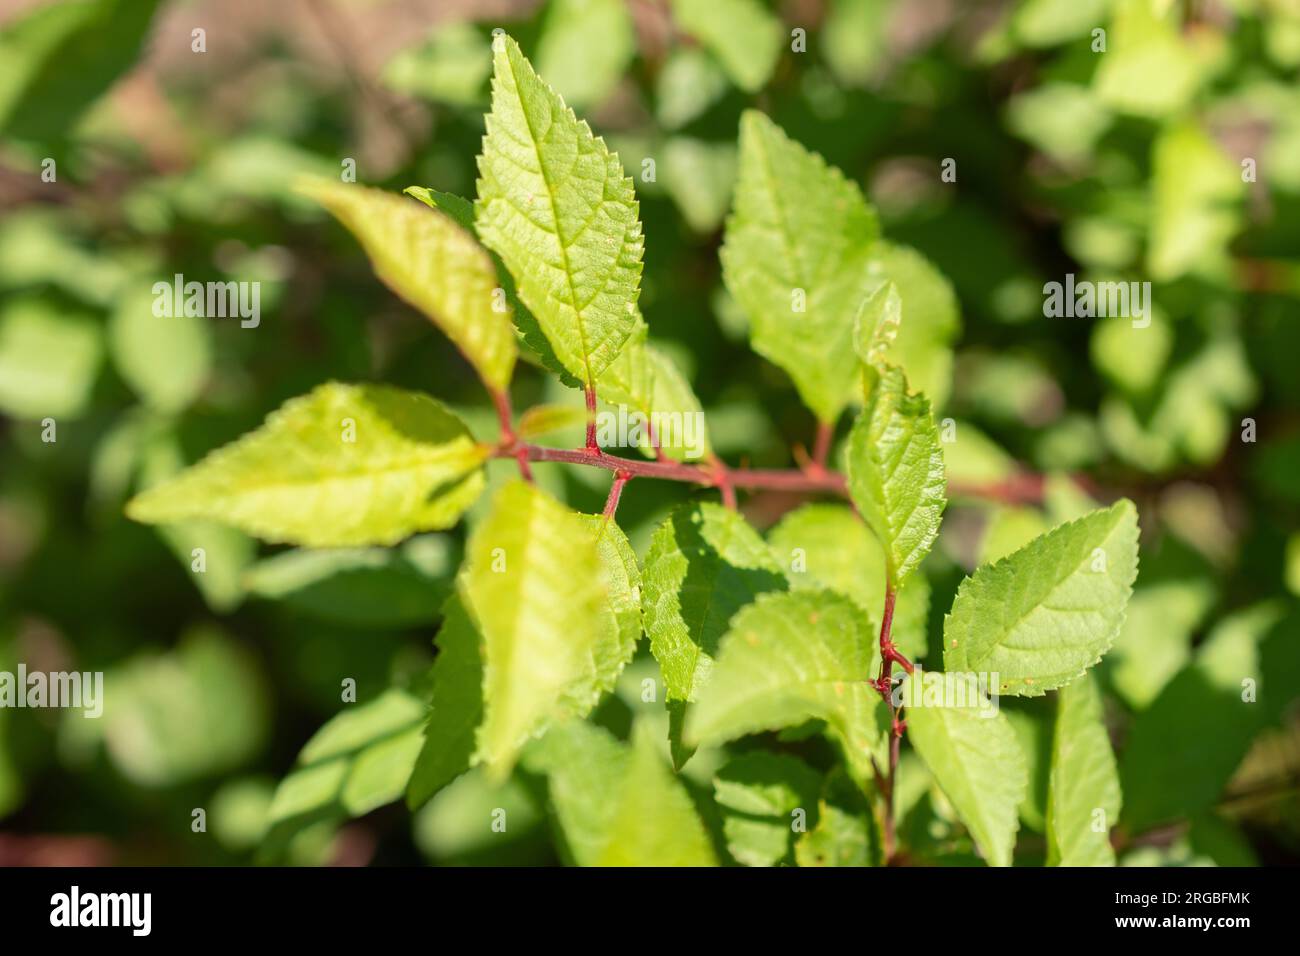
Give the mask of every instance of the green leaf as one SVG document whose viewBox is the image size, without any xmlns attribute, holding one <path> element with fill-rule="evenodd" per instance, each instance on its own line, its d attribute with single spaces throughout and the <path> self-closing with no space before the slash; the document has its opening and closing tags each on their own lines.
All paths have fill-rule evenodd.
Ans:
<svg viewBox="0 0 1300 956">
<path fill-rule="evenodd" d="M 857 185 L 787 136 L 764 114 L 748 110 L 741 120 L 739 181 L 720 256 L 727 288 L 749 316 L 754 349 L 790 374 L 804 403 L 824 422 L 834 421 L 851 397 L 859 363 L 853 349 L 854 321 L 865 294 L 879 282 L 870 278 L 867 266 L 879 231 L 876 215 L 866 203 Z"/>
<path fill-rule="evenodd" d="M 1100 57 L 1093 79 L 1094 88 L 1103 102 L 1120 112 L 1156 119 L 1175 114 L 1190 103 L 1203 79 L 1200 58 L 1183 33 L 1181 25 L 1182 13 L 1176 6 L 1159 0 L 1133 0 L 1116 5 L 1108 40 L 1111 47 Z"/>
<path fill-rule="evenodd" d="M 530 748 L 525 758 L 531 769 L 548 775 L 552 803 L 574 862 L 584 866 L 714 866 L 717 859 L 688 793 L 664 763 L 653 737 L 644 724 L 635 726 L 632 746 L 621 744 L 606 731 L 585 723 L 572 722 L 555 728 Z"/>
<path fill-rule="evenodd" d="M 397 195 L 360 186 L 314 180 L 299 189 L 322 204 L 354 234 L 366 252 L 378 277 L 394 292 L 433 321 L 459 348 L 487 385 L 500 392 L 508 386 L 518 352 L 507 301 L 500 292 L 495 264 L 473 235 L 435 205 L 427 210 Z"/>
<path fill-rule="evenodd" d="M 795 857 L 799 867 L 862 867 L 879 865 L 881 853 L 879 834 L 870 804 L 862 790 L 847 774 L 837 769 L 828 776 L 819 801 L 816 826 L 798 838 L 795 845 Z"/>
<path fill-rule="evenodd" d="M 151 524 L 210 518 L 267 540 L 320 547 L 394 543 L 416 531 L 441 529 L 452 525 L 479 494 L 483 480 L 478 467 L 487 453 L 453 414 L 430 397 L 386 386 L 328 383 L 282 406 L 257 430 L 214 452 L 174 478 L 146 490 L 127 504 L 128 517 Z"/>
<path fill-rule="evenodd" d="M 803 590 L 763 595 L 736 615 L 723 643 L 711 678 L 687 716 L 685 739 L 690 744 L 719 743 L 752 733 L 797 725 L 810 719 L 822 719 L 859 775 L 869 777 L 871 757 L 884 758 L 886 714 L 878 693 L 866 682 L 874 674 L 877 651 L 874 631 L 853 602 L 828 591 Z"/>
<path fill-rule="evenodd" d="M 143 261 L 153 263 L 153 254 L 103 249 L 89 245 L 84 241 L 68 212 L 45 204 L 28 203 L 8 213 L 0 225 L 0 289 L 9 292 L 31 287 L 47 286 L 93 306 L 106 307 L 113 303 L 128 275 L 128 264 Z"/>
<path fill-rule="evenodd" d="M 402 627 L 435 622 L 449 592 L 459 549 L 444 535 L 423 535 L 412 538 L 399 548 L 298 549 L 279 553 L 256 564 L 244 574 L 244 584 L 250 594 L 276 601 L 318 619 L 355 626 Z"/>
<path fill-rule="evenodd" d="M 554 859 L 545 825 L 546 812 L 539 789 L 533 781 L 516 774 L 499 785 L 493 785 L 482 770 L 476 769 L 455 780 L 415 815 L 412 826 L 415 843 L 430 862 L 440 866 L 518 865 L 523 866 L 550 865 Z M 498 819 L 506 822 L 505 828 L 492 826 Z"/>
<path fill-rule="evenodd" d="M 1047 813 L 1048 865 L 1079 866 L 1111 866 L 1116 862 L 1109 838 L 1109 830 L 1118 821 L 1121 798 L 1118 770 L 1104 721 L 1101 697 L 1093 676 L 1086 675 L 1058 692 L 1056 721 L 1054 727 Z"/>
<path fill-rule="evenodd" d="M 1130 600 L 1122 630 L 1107 660 L 1107 671 L 1112 689 L 1135 710 L 1141 711 L 1151 704 L 1191 657 L 1192 636 L 1210 610 L 1215 598 L 1213 584 L 1201 576 L 1186 579 L 1158 582 L 1135 590 Z"/>
<path fill-rule="evenodd" d="M 776 560 L 783 566 L 792 588 L 830 589 L 855 601 L 862 610 L 873 629 L 878 628 L 885 601 L 885 557 L 879 542 L 858 515 L 847 505 L 809 504 L 790 512 L 769 532 L 768 539 Z M 922 657 L 926 651 L 929 602 L 929 587 L 924 576 L 918 576 L 898 593 L 891 631 L 895 643 L 909 657 Z"/>
<path fill-rule="evenodd" d="M 906 708 L 907 736 L 978 845 L 986 861 L 993 866 L 1010 866 L 1018 823 L 1018 808 L 1024 797 L 1028 783 L 1025 758 L 1015 732 L 1006 716 L 986 701 L 976 706 L 944 706 L 938 703 Z M 925 675 L 927 681 L 945 677 L 932 672 Z"/>
<path fill-rule="evenodd" d="M 641 322 L 617 358 L 601 374 L 596 385 L 597 397 L 612 404 L 627 406 L 631 423 L 631 412 L 641 417 L 641 449 L 651 455 L 654 445 L 644 425 L 649 422 L 655 442 L 668 457 L 679 460 L 700 458 L 709 453 L 710 447 L 701 406 L 690 385 L 670 357 L 648 342 L 646 326 Z"/>
<path fill-rule="evenodd" d="M 69 717 L 81 724 L 95 724 L 95 732 L 101 733 L 114 766 L 129 780 L 143 787 L 168 787 L 232 771 L 258 754 L 268 736 L 270 718 L 266 683 L 257 662 L 245 647 L 214 627 L 203 626 L 184 633 L 174 649 L 161 653 L 155 650 L 143 652 L 105 674 L 103 682 L 106 696 L 102 720 L 87 720 L 73 711 Z"/>
<path fill-rule="evenodd" d="M 886 364 L 889 350 L 897 338 L 902 318 L 902 302 L 894 283 L 887 281 L 876 288 L 864 299 L 854 320 L 854 347 L 860 359 L 870 366 Z"/>
<path fill-rule="evenodd" d="M 528 441 L 558 432 L 574 429 L 583 429 L 587 416 L 585 408 L 578 405 L 549 404 L 533 406 L 522 413 L 517 421 L 515 430 L 520 439 Z"/>
<path fill-rule="evenodd" d="M 660 126 L 667 130 L 679 129 L 700 116 L 730 90 L 727 76 L 714 59 L 697 47 L 673 46 L 656 77 L 655 109 Z"/>
<path fill-rule="evenodd" d="M 371 702 L 351 705 L 323 725 L 301 750 L 294 770 L 282 780 L 275 793 L 269 814 L 273 829 L 266 839 L 273 846 L 284 844 L 291 835 L 311 824 L 360 816 L 399 798 L 405 789 L 421 743 L 420 727 L 426 713 L 422 702 L 404 691 L 392 688 Z"/>
<path fill-rule="evenodd" d="M 581 389 L 582 382 L 569 373 L 557 356 L 536 318 L 519 299 L 514 279 L 496 252 L 489 252 L 497 273 L 497 278 L 511 311 L 517 333 L 539 363 L 568 386 Z M 428 187 L 410 186 L 403 191 L 430 207 L 442 211 L 463 228 L 478 236 L 474 204 L 459 196 Z"/>
<path fill-rule="evenodd" d="M 1272 687 L 1261 667 L 1261 644 L 1277 621 L 1278 607 L 1266 603 L 1248 607 L 1222 620 L 1198 649 L 1194 660 L 1168 683 L 1153 702 L 1132 722 L 1119 763 L 1124 799 L 1123 815 L 1127 831 L 1135 833 L 1175 819 L 1196 817 L 1211 808 L 1246 755 L 1254 738 L 1269 720 L 1267 701 L 1275 695 L 1284 700 L 1294 692 L 1293 686 Z M 1296 658 L 1293 646 L 1286 655 L 1290 661 Z"/>
<path fill-rule="evenodd" d="M 1123 315 L 1108 316 L 1095 322 L 1090 343 L 1090 356 L 1094 367 L 1127 395 L 1140 398 L 1154 393 L 1174 346 L 1175 333 L 1170 322 L 1164 318 L 1160 310 L 1153 305 L 1150 311 L 1150 323 L 1136 328 L 1131 317 Z"/>
<path fill-rule="evenodd" d="M 1138 517 L 1131 501 L 1125 500 L 1060 526 L 994 564 L 984 566 L 962 582 L 944 626 L 944 658 L 946 670 L 997 674 L 1000 693 L 1034 697 L 1069 683 L 1098 661 L 1119 634 L 1138 565 Z"/>
<path fill-rule="evenodd" d="M 467 564 L 460 581 L 460 593 L 483 638 L 485 715 L 478 733 L 478 758 L 488 764 L 490 776 L 504 780 L 524 744 L 558 718 L 586 714 L 600 694 L 597 664 L 606 596 L 597 541 L 581 518 L 531 485 L 515 481 L 503 487 L 493 499 L 491 513 L 477 526 L 467 549 Z"/>
<path fill-rule="evenodd" d="M 119 300 L 109 323 L 109 346 L 115 364 L 122 377 L 147 404 L 163 412 L 172 413 L 182 410 L 194 401 L 207 383 L 213 360 L 212 331 L 207 317 L 190 315 L 182 308 L 176 307 L 172 316 L 156 316 L 153 311 L 154 296 L 141 284 L 128 290 Z"/>
<path fill-rule="evenodd" d="M 10 301 L 0 314 L 0 411 L 17 418 L 39 421 L 45 417 L 70 418 L 80 415 L 89 400 L 102 359 L 103 347 L 100 331 L 91 315 L 61 308 L 45 299 L 25 297 Z"/>
<path fill-rule="evenodd" d="M 480 635 L 459 596 L 452 593 L 443 609 L 443 623 L 434 642 L 438 652 L 431 673 L 432 686 L 430 710 L 424 729 L 424 741 L 409 779 L 406 802 L 413 809 L 419 807 L 473 764 L 477 745 L 477 733 L 483 718 L 483 662 Z"/>
<path fill-rule="evenodd" d="M 652 735 L 645 726 L 636 729 L 629 766 L 619 789 L 609 827 L 609 836 L 596 864 L 602 866 L 630 866 L 691 867 L 717 865 L 715 854 L 689 795 L 662 759 Z"/>
<path fill-rule="evenodd" d="M 873 382 L 866 404 L 850 434 L 847 458 L 847 480 L 852 499 L 884 547 L 889 584 L 897 590 L 928 553 L 936 537 L 946 502 L 943 452 L 927 399 L 922 395 L 910 394 L 902 370 L 886 365 L 868 375 Z"/>
<path fill-rule="evenodd" d="M 518 283 L 519 296 L 537 320 L 565 369 L 589 385 L 616 357 L 636 325 L 636 308 L 642 264 L 643 240 L 634 191 L 617 158 L 535 73 L 513 40 L 503 36 L 495 51 L 492 106 L 480 161 L 476 223 L 483 242 L 499 254 Z"/>
<path fill-rule="evenodd" d="M 229 613 L 241 604 L 245 595 L 243 576 L 256 557 L 256 542 L 235 528 L 209 520 L 190 520 L 162 525 L 158 531 L 210 608 L 219 613 Z M 140 487 L 149 488 L 170 479 L 183 469 L 185 462 L 180 444 L 176 436 L 164 433 L 154 437 L 142 455 L 139 465 Z"/>
<path fill-rule="evenodd" d="M 492 624 L 479 628 L 458 595 L 449 600 L 437 642 L 439 653 L 433 669 L 432 710 L 422 750 L 407 794 L 411 807 L 419 806 L 470 766 L 487 759 L 491 774 L 501 774 L 500 760 L 512 760 L 529 733 L 521 730 L 517 745 L 509 745 L 511 728 L 535 725 L 534 733 L 541 733 L 553 719 L 587 714 L 602 695 L 613 689 L 641 637 L 640 572 L 630 545 L 619 527 L 601 516 L 573 515 L 528 486 L 512 485 L 513 502 L 499 497 L 491 519 L 499 529 L 513 518 L 533 522 L 527 549 L 500 542 L 492 545 L 490 571 L 485 583 L 471 564 L 462 577 L 461 588 L 487 589 Z M 595 630 L 588 645 L 585 630 L 562 631 L 571 612 L 551 605 L 574 600 L 579 610 L 593 592 L 598 603 L 582 624 Z M 555 585 L 554 573 L 587 566 L 588 559 L 596 561 L 595 579 L 585 576 L 575 590 Z M 527 596 L 514 605 L 494 589 L 494 578 L 508 575 Z M 548 650 L 553 628 L 571 643 L 557 652 Z M 545 628 L 534 628 L 528 618 L 538 606 L 547 617 Z M 489 732 L 505 740 L 505 757 L 492 764 L 502 745 L 487 740 Z M 529 666 L 544 679 L 535 688 L 529 683 Z M 499 639 L 490 645 L 483 637 L 490 625 Z M 556 538 L 546 541 L 546 530 L 555 519 Z M 485 671 L 485 662 L 502 661 L 494 672 Z M 508 620 L 516 609 L 523 613 L 521 621 Z M 512 571 L 512 560 L 528 562 Z M 567 541 L 559 535 L 567 532 L 577 536 Z M 538 509 L 543 513 L 529 520 L 528 515 Z M 486 711 L 497 723 L 483 720 Z M 570 558 L 576 548 L 577 565 Z"/>
<path fill-rule="evenodd" d="M 632 20 L 623 0 L 555 0 L 547 7 L 537 48 L 537 70 L 569 105 L 576 108 L 599 105 L 615 88 L 636 49 Z"/>
<path fill-rule="evenodd" d="M 692 0 L 671 0 L 672 17 L 682 31 L 698 40 L 715 57 L 737 86 L 747 92 L 755 92 L 768 82 L 782 48 L 782 28 L 779 20 L 763 5 L 753 0 L 714 0 L 705 4 Z"/>
<path fill-rule="evenodd" d="M 1022 43 L 1034 47 L 1051 47 L 1089 34 L 1090 30 L 1098 25 L 1108 11 L 1110 0 L 1028 0 L 1015 10 L 1012 21 L 1014 31 Z"/>
<path fill-rule="evenodd" d="M 610 827 L 616 809 L 612 800 L 627 775 L 631 757 L 629 750 L 606 730 L 583 721 L 570 721 L 555 726 L 523 753 L 522 762 L 529 771 L 547 776 L 550 802 L 570 860 L 580 866 L 596 866 L 610 837 Z"/>
<path fill-rule="evenodd" d="M 680 506 L 655 531 L 646 556 L 643 593 L 644 620 L 652 651 L 661 668 L 668 702 L 693 700 L 709 677 L 720 642 L 734 614 L 764 591 L 785 589 L 785 581 L 761 537 L 735 512 L 712 503 L 693 502 Z"/>
<path fill-rule="evenodd" d="M 891 3 L 874 0 L 832 0 L 820 37 L 820 43 L 824 57 L 838 80 L 846 86 L 864 86 L 877 74 L 886 69 L 889 40 L 889 24 L 895 8 Z"/>
<path fill-rule="evenodd" d="M 1033 706 L 1022 709 L 1011 709 L 1004 700 L 1001 707 L 1015 731 L 1025 758 L 1029 783 L 1019 810 L 1020 818 L 1023 824 L 1038 833 L 1047 833 L 1046 819 L 1053 740 L 1054 713 L 1044 713 L 1042 706 Z"/>
<path fill-rule="evenodd" d="M 37 9 L 0 30 L 0 62 L 5 62 L 5 74 L 0 80 L 0 129 L 7 138 L 48 142 L 60 141 L 69 134 L 80 115 L 115 83 L 136 61 L 159 0 L 74 0 Z"/>
<path fill-rule="evenodd" d="M 384 65 L 382 80 L 385 85 L 398 92 L 458 106 L 479 106 L 486 101 L 486 81 L 491 69 L 488 39 L 472 24 L 463 21 L 440 24 L 424 42 L 398 52 Z"/>
<path fill-rule="evenodd" d="M 460 227 L 477 236 L 474 220 L 474 206 L 472 202 L 452 193 L 445 192 L 428 187 L 416 186 L 409 186 L 402 190 L 404 194 L 416 199 L 432 209 L 437 210 L 449 217 Z"/>
<path fill-rule="evenodd" d="M 697 233 L 710 234 L 716 231 L 725 219 L 737 177 L 738 155 L 735 145 L 729 142 L 717 143 L 684 136 L 673 136 L 663 145 L 662 172 L 664 186 L 686 223 Z"/>
<path fill-rule="evenodd" d="M 1113 118 L 1094 91 L 1080 84 L 1052 81 L 1019 92 L 1008 101 L 1006 109 L 1007 125 L 1018 136 L 1064 165 L 1087 163 L 1099 139 L 1111 125 Z"/>
<path fill-rule="evenodd" d="M 1150 237 L 1147 263 L 1152 279 L 1170 281 L 1188 273 L 1199 273 L 1230 279 L 1234 267 L 1228 245 L 1244 225 L 1241 206 L 1247 187 L 1241 178 L 1242 171 L 1201 126 L 1191 121 L 1167 127 L 1155 142 L 1152 155 L 1152 185 L 1154 204 L 1150 221 Z"/>
<path fill-rule="evenodd" d="M 575 701 L 575 713 L 581 716 L 594 704 L 591 688 L 598 697 L 612 690 L 623 670 L 633 657 L 642 634 L 642 577 L 635 553 L 624 532 L 615 522 L 600 515 L 580 515 L 587 532 L 595 541 L 603 591 L 599 625 L 599 636 L 593 648 L 585 686 Z"/>
<path fill-rule="evenodd" d="M 881 240 L 873 248 L 869 269 L 872 282 L 893 283 L 901 300 L 902 320 L 886 361 L 904 369 L 911 385 L 928 397 L 934 409 L 943 408 L 951 389 L 953 355 L 951 346 L 961 332 L 960 310 L 955 292 L 950 282 L 928 259 L 912 248 Z"/>
<path fill-rule="evenodd" d="M 724 834 L 731 856 L 746 866 L 773 866 L 789 859 L 796 826 L 801 828 L 815 812 L 821 781 L 816 771 L 798 759 L 787 755 L 753 751 L 732 759 L 717 772 L 713 780 L 715 799 L 722 809 Z"/>
</svg>

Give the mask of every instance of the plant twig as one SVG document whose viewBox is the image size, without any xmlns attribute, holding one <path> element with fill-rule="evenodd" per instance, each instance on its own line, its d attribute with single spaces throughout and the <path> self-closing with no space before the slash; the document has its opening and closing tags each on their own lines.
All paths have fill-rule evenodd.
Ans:
<svg viewBox="0 0 1300 956">
<path fill-rule="evenodd" d="M 533 477 L 523 445 L 518 442 L 513 423 L 513 413 L 508 390 L 489 387 L 488 389 L 493 399 L 498 418 L 499 428 L 499 447 L 513 447 L 517 449 L 514 455 L 521 475 L 525 480 L 532 483 Z"/>
<path fill-rule="evenodd" d="M 892 667 L 896 661 L 909 675 L 915 671 L 912 663 L 898 651 L 892 640 L 892 624 L 897 590 L 887 577 L 885 601 L 879 640 L 881 659 L 879 678 L 872 682 L 881 695 L 890 711 L 891 720 L 889 744 L 889 761 L 887 773 L 882 776 L 877 769 L 877 777 L 884 803 L 883 825 L 884 837 L 884 858 L 887 865 L 894 856 L 896 847 L 894 811 L 894 794 L 902 737 L 907 723 L 899 719 L 898 710 L 893 701 Z"/>
<path fill-rule="evenodd" d="M 718 468 L 715 464 L 701 465 L 667 459 L 639 460 L 607 454 L 594 445 L 576 449 L 553 448 L 514 441 L 502 444 L 494 451 L 495 457 L 510 457 L 528 461 L 559 462 L 596 467 L 613 472 L 623 471 L 634 477 L 648 477 L 683 482 L 722 489 L 755 489 L 826 494 L 848 497 L 848 491 L 844 476 L 838 472 L 827 470 L 819 474 L 796 469 Z M 948 491 L 951 496 L 974 497 L 1009 503 L 1023 503 L 1041 500 L 1041 477 L 1027 474 L 1023 479 L 986 484 L 949 483 Z"/>
<path fill-rule="evenodd" d="M 633 476 L 625 471 L 616 471 L 614 477 L 603 513 L 605 519 L 611 519 L 615 516 L 624 486 L 630 481 Z"/>
<path fill-rule="evenodd" d="M 711 457 L 711 464 L 714 471 L 716 485 L 721 492 L 723 504 L 729 509 L 736 510 L 737 504 L 734 483 L 732 479 L 732 473 L 718 456 L 714 453 Z"/>
<path fill-rule="evenodd" d="M 834 430 L 832 423 L 819 421 L 817 427 L 811 465 L 811 469 L 815 472 L 825 472 L 829 456 Z"/>
<path fill-rule="evenodd" d="M 586 402 L 587 416 L 586 439 L 585 447 L 587 451 L 598 456 L 603 454 L 600 449 L 597 441 L 596 424 L 596 396 L 593 385 L 588 384 L 584 390 Z"/>
</svg>

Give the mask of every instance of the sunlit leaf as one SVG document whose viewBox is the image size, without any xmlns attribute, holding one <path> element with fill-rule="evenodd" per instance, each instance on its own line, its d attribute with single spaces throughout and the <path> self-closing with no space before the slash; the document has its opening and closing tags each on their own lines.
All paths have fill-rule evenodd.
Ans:
<svg viewBox="0 0 1300 956">
<path fill-rule="evenodd" d="M 867 266 L 879 229 L 875 213 L 866 203 L 857 185 L 793 140 L 763 114 L 747 110 L 741 121 L 740 172 L 721 257 L 728 289 L 749 316 L 753 348 L 790 374 L 805 404 L 824 422 L 833 422 L 850 398 L 858 372 L 858 360 L 853 348 L 854 321 L 865 294 L 873 287 Z"/>
<path fill-rule="evenodd" d="M 1123 499 L 1115 505 L 1060 526 L 994 564 L 981 567 L 962 583 L 944 626 L 944 662 L 947 670 L 996 674 L 1000 693 L 1033 697 L 1069 683 L 1098 661 L 1118 636 L 1137 570 L 1137 514 L 1131 502 Z"/>
<path fill-rule="evenodd" d="M 427 209 L 400 196 L 355 185 L 311 181 L 302 190 L 319 201 L 352 231 L 368 254 L 378 277 L 401 297 L 423 313 L 447 334 L 490 386 L 502 391 L 509 383 L 518 351 L 504 292 L 500 292 L 493 260 L 471 234 L 437 208 Z"/>
<path fill-rule="evenodd" d="M 360 386 L 329 383 L 280 407 L 259 429 L 218 450 L 176 476 L 141 493 L 127 505 L 127 514 L 135 520 L 157 524 L 204 518 L 228 524 L 267 540 L 321 547 L 394 543 L 412 533 L 449 527 L 478 495 L 483 482 L 478 468 L 486 451 L 474 442 L 463 424 L 439 403 L 425 396 L 386 386 Z"/>
<path fill-rule="evenodd" d="M 512 38 L 502 37 L 495 52 L 492 107 L 480 159 L 476 225 L 484 243 L 499 254 L 516 280 L 519 296 L 532 312 L 566 369 L 581 381 L 590 384 L 616 357 L 634 328 L 644 242 L 631 180 L 625 177 L 617 158 L 536 74 Z"/>
</svg>

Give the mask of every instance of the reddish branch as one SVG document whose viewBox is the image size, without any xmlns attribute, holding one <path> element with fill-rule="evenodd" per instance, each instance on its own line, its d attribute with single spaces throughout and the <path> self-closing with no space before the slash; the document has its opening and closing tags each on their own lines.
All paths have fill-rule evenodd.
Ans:
<svg viewBox="0 0 1300 956">
<path fill-rule="evenodd" d="M 527 456 L 524 450 L 525 446 L 518 442 L 513 423 L 513 412 L 508 391 L 489 388 L 498 417 L 500 432 L 500 448 L 515 448 L 513 455 L 517 462 L 521 476 L 527 481 L 532 482 L 532 475 Z"/>
<path fill-rule="evenodd" d="M 586 438 L 585 446 L 587 451 L 597 456 L 603 455 L 597 442 L 596 419 L 596 395 L 592 386 L 588 385 L 584 390 L 586 402 L 587 415 Z"/>
<path fill-rule="evenodd" d="M 730 489 L 767 490 L 848 496 L 844 475 L 828 470 L 766 469 L 732 468 L 715 459 L 703 464 L 662 460 L 631 459 L 608 454 L 595 447 L 571 449 L 554 448 L 519 442 L 503 432 L 502 444 L 494 451 L 496 457 L 538 462 L 558 462 L 595 467 L 617 473 L 622 471 L 630 477 L 647 477 L 688 483 L 722 490 L 725 496 Z M 948 495 L 985 498 L 1008 503 L 1027 503 L 1042 500 L 1042 481 L 1038 475 L 1025 475 L 999 482 L 979 485 L 949 482 Z"/>
<path fill-rule="evenodd" d="M 893 687 L 892 667 L 897 662 L 909 676 L 915 671 L 913 665 L 896 647 L 892 640 L 892 625 L 897 591 L 887 577 L 885 601 L 879 640 L 881 659 L 881 666 L 878 679 L 872 682 L 890 710 L 891 722 L 889 744 L 889 763 L 886 775 L 882 778 L 877 770 L 877 776 L 884 803 L 884 857 L 887 864 L 895 854 L 894 790 L 902 736 L 906 728 L 906 722 L 899 719 L 898 708 L 894 705 L 892 693 Z"/>
<path fill-rule="evenodd" d="M 827 422 L 818 422 L 813 454 L 811 470 L 818 472 L 825 472 L 829 456 L 831 444 L 833 437 L 833 426 Z"/>
<path fill-rule="evenodd" d="M 625 471 L 616 471 L 603 513 L 605 518 L 611 518 L 615 516 L 623 488 L 633 476 Z"/>
</svg>

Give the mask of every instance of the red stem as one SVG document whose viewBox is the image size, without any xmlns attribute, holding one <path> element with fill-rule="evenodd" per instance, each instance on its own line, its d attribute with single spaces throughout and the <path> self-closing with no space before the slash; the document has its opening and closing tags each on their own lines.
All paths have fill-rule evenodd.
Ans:
<svg viewBox="0 0 1300 956">
<path fill-rule="evenodd" d="M 662 462 L 671 460 L 660 445 L 654 431 L 652 422 L 647 418 L 646 425 L 646 433 L 649 441 L 654 450 L 656 460 Z"/>
<path fill-rule="evenodd" d="M 736 488 L 829 494 L 848 497 L 844 475 L 828 470 L 820 474 L 790 469 L 719 468 L 711 463 L 707 466 L 670 460 L 639 460 L 610 455 L 597 448 L 560 449 L 524 443 L 509 443 L 495 449 L 495 456 L 531 461 L 556 462 L 591 466 L 614 472 L 624 471 L 633 477 L 648 477 L 696 484 L 703 487 Z M 1020 479 L 984 485 L 949 482 L 948 495 L 991 499 L 1009 503 L 1041 501 L 1041 481 L 1038 476 L 1028 475 Z"/>
<path fill-rule="evenodd" d="M 602 454 L 596 439 L 596 396 L 593 386 L 589 384 L 584 388 L 587 411 L 586 449 L 597 455 Z"/>
<path fill-rule="evenodd" d="M 624 486 L 630 481 L 633 476 L 625 471 L 617 471 L 614 477 L 603 513 L 605 519 L 611 519 L 615 516 Z"/>
<path fill-rule="evenodd" d="M 828 461 L 834 428 L 831 423 L 819 421 L 817 427 L 813 452 L 812 465 L 815 471 L 824 473 Z"/>
<path fill-rule="evenodd" d="M 896 591 L 891 581 L 886 577 L 886 593 L 879 641 L 881 656 L 881 665 L 878 679 L 872 682 L 889 708 L 891 717 L 888 770 L 881 781 L 878 770 L 877 775 L 884 803 L 884 858 L 887 865 L 894 856 L 896 847 L 894 811 L 894 793 L 902 736 L 906 728 L 906 722 L 900 720 L 892 698 L 892 667 L 896 661 L 909 674 L 914 673 L 914 665 L 898 651 L 892 640 L 892 623 L 896 598 Z"/>
<path fill-rule="evenodd" d="M 499 423 L 502 445 L 513 444 L 516 437 L 513 426 L 513 414 L 508 391 L 504 390 L 489 389 L 493 399 Z"/>
<path fill-rule="evenodd" d="M 498 417 L 500 435 L 499 442 L 501 447 L 517 447 L 514 454 L 521 476 L 531 484 L 533 478 L 527 455 L 523 451 L 524 446 L 516 444 L 517 438 L 513 424 L 513 412 L 508 389 L 497 390 L 489 387 L 489 391 L 492 396 Z"/>
</svg>

